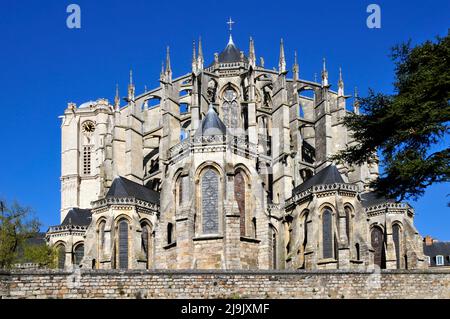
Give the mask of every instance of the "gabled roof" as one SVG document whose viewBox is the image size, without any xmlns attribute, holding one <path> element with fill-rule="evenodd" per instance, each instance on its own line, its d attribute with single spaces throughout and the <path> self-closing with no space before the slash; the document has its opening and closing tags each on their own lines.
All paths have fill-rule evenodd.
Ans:
<svg viewBox="0 0 450 319">
<path fill-rule="evenodd" d="M 302 192 L 313 186 L 318 185 L 324 184 L 345 183 L 341 175 L 335 165 L 329 165 L 307 180 L 293 189 L 292 193 L 295 194 Z"/>
<path fill-rule="evenodd" d="M 396 203 L 395 199 L 391 199 L 384 196 L 378 193 L 373 191 L 374 192 L 369 192 L 361 194 L 360 196 L 363 207 L 368 207 L 384 203 Z"/>
<path fill-rule="evenodd" d="M 71 225 L 84 226 L 88 226 L 90 223 L 92 214 L 90 209 L 71 208 L 73 209 L 70 209 L 65 218 L 61 224 L 62 225 Z"/>
<path fill-rule="evenodd" d="M 106 196 L 107 198 L 114 197 L 132 197 L 152 203 L 159 204 L 160 198 L 160 194 L 144 186 L 120 176 L 115 178 Z"/>
<path fill-rule="evenodd" d="M 208 111 L 203 119 L 200 127 L 196 130 L 195 136 L 203 136 L 226 135 L 227 130 L 225 125 L 222 121 L 218 116 L 213 107 L 211 103 L 208 110 Z"/>
</svg>

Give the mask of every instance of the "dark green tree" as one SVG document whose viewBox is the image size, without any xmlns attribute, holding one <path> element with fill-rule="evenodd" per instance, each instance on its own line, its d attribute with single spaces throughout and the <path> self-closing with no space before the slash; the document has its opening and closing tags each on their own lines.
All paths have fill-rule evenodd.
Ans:
<svg viewBox="0 0 450 319">
<path fill-rule="evenodd" d="M 380 151 L 384 172 L 371 185 L 380 193 L 399 200 L 411 198 L 416 199 L 421 196 L 430 184 L 449 181 L 450 171 L 449 129 L 450 117 L 450 39 L 448 34 L 445 38 L 439 37 L 434 41 L 428 41 L 412 48 L 410 42 L 393 47 L 391 57 L 395 65 L 394 94 L 387 95 L 370 90 L 367 97 L 359 99 L 361 114 L 350 114 L 344 118 L 344 123 L 352 132 L 357 142 L 335 155 L 331 159 L 353 165 L 360 165 L 366 162 L 370 163 L 378 160 L 377 151 Z"/>
<path fill-rule="evenodd" d="M 16 263 L 27 262 L 36 263 L 45 267 L 53 267 L 56 259 L 54 251 L 44 243 L 39 245 L 34 244 L 30 244 L 30 239 L 36 237 L 39 232 L 40 224 L 39 220 L 34 217 L 30 208 L 22 206 L 16 202 L 11 205 L 7 205 L 5 201 L 0 201 L 0 269 L 6 269 L 10 268 Z"/>
</svg>

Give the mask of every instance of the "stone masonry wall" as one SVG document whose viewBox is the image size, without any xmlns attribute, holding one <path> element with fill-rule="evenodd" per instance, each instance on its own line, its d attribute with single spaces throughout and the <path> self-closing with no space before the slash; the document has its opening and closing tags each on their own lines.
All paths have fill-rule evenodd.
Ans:
<svg viewBox="0 0 450 319">
<path fill-rule="evenodd" d="M 55 271 L 17 271 L 0 273 L 0 298 L 450 298 L 450 271 L 407 271 L 393 270 L 378 272 L 310 271 L 187 271 L 113 271 L 109 270 L 91 271 L 77 271 L 73 272 Z"/>
</svg>

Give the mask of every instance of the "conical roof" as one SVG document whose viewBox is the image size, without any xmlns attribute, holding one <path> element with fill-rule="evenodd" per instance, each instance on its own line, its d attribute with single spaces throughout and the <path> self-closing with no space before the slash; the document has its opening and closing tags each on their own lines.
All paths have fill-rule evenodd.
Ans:
<svg viewBox="0 0 450 319">
<path fill-rule="evenodd" d="M 218 116 L 214 109 L 212 104 L 210 104 L 208 111 L 203 119 L 200 127 L 196 130 L 195 136 L 207 136 L 222 135 L 226 135 L 226 126 Z"/>
<path fill-rule="evenodd" d="M 241 57 L 241 50 L 235 46 L 235 45 L 230 34 L 230 38 L 228 43 L 224 50 L 218 55 L 219 64 L 220 63 L 225 63 L 240 62 L 241 60 L 240 55 Z M 244 62 L 248 62 L 248 58 L 244 55 Z"/>
</svg>

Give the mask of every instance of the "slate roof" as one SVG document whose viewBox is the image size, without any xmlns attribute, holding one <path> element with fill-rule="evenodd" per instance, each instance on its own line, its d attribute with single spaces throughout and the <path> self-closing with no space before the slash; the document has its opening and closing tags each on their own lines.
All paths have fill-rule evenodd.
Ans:
<svg viewBox="0 0 450 319">
<path fill-rule="evenodd" d="M 71 208 L 73 209 L 70 209 L 65 218 L 61 224 L 62 225 L 72 225 L 83 226 L 87 226 L 90 224 L 91 220 L 92 213 L 90 209 Z"/>
<path fill-rule="evenodd" d="M 436 256 L 440 255 L 444 256 L 444 266 L 450 266 L 450 242 L 434 242 L 430 245 L 426 245 L 424 242 L 423 246 L 424 252 L 425 255 L 430 257 L 430 266 L 436 266 Z"/>
<path fill-rule="evenodd" d="M 369 207 L 375 205 L 389 202 L 390 203 L 396 203 L 395 199 L 391 199 L 384 196 L 376 192 L 368 192 L 360 195 L 361 201 L 363 207 Z"/>
<path fill-rule="evenodd" d="M 240 54 L 241 50 L 236 47 L 232 41 L 230 41 L 223 51 L 218 55 L 219 64 L 220 63 L 226 63 L 239 62 L 241 61 Z M 244 55 L 244 62 L 248 62 L 248 58 Z"/>
<path fill-rule="evenodd" d="M 227 45 L 223 51 L 218 54 L 218 62 L 221 63 L 227 63 L 240 62 L 241 60 L 241 51 L 234 43 L 230 35 L 230 39 Z M 248 58 L 247 58 L 244 53 L 244 62 L 248 63 Z M 209 67 L 210 67 L 215 64 L 213 63 L 208 66 Z"/>
<path fill-rule="evenodd" d="M 106 196 L 107 198 L 114 197 L 132 197 L 152 203 L 159 204 L 160 200 L 160 194 L 144 186 L 120 176 L 115 178 Z"/>
<path fill-rule="evenodd" d="M 208 111 L 203 119 L 200 127 L 196 130 L 195 136 L 203 136 L 226 135 L 226 126 L 218 116 L 213 107 L 211 103 L 210 105 Z"/>
<path fill-rule="evenodd" d="M 303 183 L 297 186 L 293 190 L 293 195 L 304 191 L 313 186 L 318 185 L 324 184 L 345 183 L 341 175 L 335 165 L 329 165 L 307 180 Z"/>
</svg>

